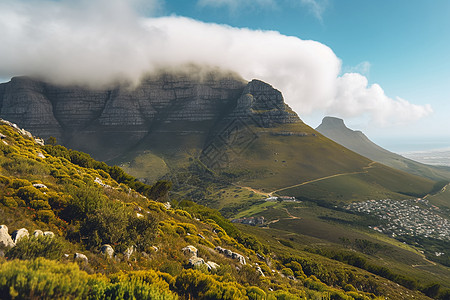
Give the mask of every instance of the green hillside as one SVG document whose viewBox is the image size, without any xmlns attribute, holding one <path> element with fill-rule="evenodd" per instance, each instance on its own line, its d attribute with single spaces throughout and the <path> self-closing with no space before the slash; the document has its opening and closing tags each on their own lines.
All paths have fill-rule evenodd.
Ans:
<svg viewBox="0 0 450 300">
<path fill-rule="evenodd" d="M 170 183 L 162 181 L 149 185 L 144 184 L 119 169 L 94 160 L 88 155 L 59 146 L 42 146 L 27 133 L 6 124 L 0 126 L 1 139 L 0 148 L 0 206 L 2 226 L 2 236 L 0 262 L 0 293 L 3 299 L 45 299 L 49 298 L 92 299 L 328 299 L 402 299 L 404 295 L 410 295 L 417 299 L 428 299 L 420 290 L 433 296 L 434 290 L 428 287 L 432 282 L 425 280 L 403 278 L 407 282 L 419 280 L 416 286 L 399 286 L 394 282 L 399 276 L 387 279 L 363 267 L 356 267 L 319 254 L 292 246 L 289 242 L 275 243 L 261 231 L 255 235 L 244 233 L 214 210 L 185 200 L 181 201 L 172 200 L 171 205 L 165 204 Z M 25 227 L 31 236 L 20 238 L 14 247 L 4 245 L 5 232 L 9 233 Z M 101 245 L 109 244 L 114 252 L 109 254 L 101 251 Z M 52 231 L 54 235 L 32 235 L 35 230 Z M 439 287 L 441 297 L 445 297 L 444 283 Z M 228 256 L 221 248 L 233 253 L 233 258 Z"/>
<path fill-rule="evenodd" d="M 391 197 L 397 199 L 414 196 L 424 196 L 433 189 L 435 181 L 416 176 L 378 164 L 347 149 L 323 136 L 302 122 L 264 127 L 250 125 L 241 126 L 227 140 L 217 138 L 220 134 L 212 135 L 208 138 L 197 134 L 186 134 L 175 138 L 171 135 L 154 133 L 136 148 L 123 157 L 112 162 L 121 165 L 134 176 L 141 178 L 151 169 L 153 174 L 167 173 L 162 177 L 175 182 L 175 190 L 183 194 L 188 194 L 194 190 L 197 195 L 195 199 L 210 206 L 220 208 L 234 202 L 233 197 L 241 197 L 236 194 L 226 197 L 211 197 L 217 192 L 230 191 L 231 187 L 251 188 L 262 194 L 272 193 L 325 200 L 331 202 Z M 156 180 L 155 175 L 148 180 Z M 148 167 L 149 163 L 153 163 L 152 168 Z"/>
</svg>

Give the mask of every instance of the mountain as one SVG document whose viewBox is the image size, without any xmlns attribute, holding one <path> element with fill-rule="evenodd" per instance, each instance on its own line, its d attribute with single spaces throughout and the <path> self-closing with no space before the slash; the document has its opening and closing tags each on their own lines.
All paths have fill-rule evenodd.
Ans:
<svg viewBox="0 0 450 300">
<path fill-rule="evenodd" d="M 205 182 L 220 182 L 209 190 L 216 190 L 222 184 L 254 189 L 262 194 L 276 193 L 319 200 L 346 201 L 375 198 L 405 198 L 414 195 L 423 196 L 433 189 L 433 181 L 397 171 L 380 164 L 374 164 L 368 159 L 328 139 L 304 123 L 285 103 L 281 93 L 270 85 L 258 80 L 247 82 L 235 74 L 215 71 L 197 72 L 191 70 L 186 72 L 164 73 L 147 77 L 137 87 L 121 84 L 101 89 L 95 89 L 77 86 L 57 86 L 27 77 L 18 77 L 0 85 L 0 117 L 14 122 L 44 139 L 54 135 L 62 145 L 89 153 L 96 159 L 119 165 L 145 183 L 162 178 L 172 180 L 182 193 L 206 191 L 197 197 L 208 203 L 207 195 L 211 195 Z M 225 200 L 217 204 L 217 208 L 228 204 Z M 358 193 L 353 192 L 357 186 Z"/>
<path fill-rule="evenodd" d="M 365 134 L 360 131 L 355 131 L 350 129 L 345 125 L 343 120 L 335 117 L 325 117 L 320 125 L 315 129 L 325 136 L 347 148 L 355 152 L 372 160 L 383 164 L 415 175 L 429 178 L 433 180 L 441 180 L 450 181 L 450 168 L 446 167 L 442 167 L 432 166 L 420 163 L 389 151 L 372 142 Z"/>
<path fill-rule="evenodd" d="M 429 283 L 435 277 L 424 279 L 399 275 L 396 270 L 370 263 L 350 249 L 340 253 L 358 259 L 359 267 L 334 260 L 320 254 L 295 248 L 289 241 L 277 236 L 252 235 L 244 233 L 215 211 L 186 200 L 167 202 L 158 182 L 151 186 L 140 183 L 120 169 L 92 159 L 89 155 L 59 146 L 46 145 L 26 131 L 7 121 L 0 121 L 0 209 L 1 213 L 0 240 L 0 294 L 2 299 L 248 299 L 393 299 L 403 299 L 405 295 L 415 299 L 430 299 L 424 293 L 437 295 L 441 287 Z M 446 291 L 441 291 L 442 300 Z"/>
</svg>

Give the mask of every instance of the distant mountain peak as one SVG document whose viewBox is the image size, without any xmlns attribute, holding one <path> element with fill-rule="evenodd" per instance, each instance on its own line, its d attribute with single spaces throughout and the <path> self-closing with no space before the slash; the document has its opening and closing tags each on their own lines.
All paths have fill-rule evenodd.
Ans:
<svg viewBox="0 0 450 300">
<path fill-rule="evenodd" d="M 325 116 L 327 117 L 324 117 L 320 126 L 327 126 L 338 127 L 338 126 L 347 128 L 347 127 L 344 122 L 344 120 L 339 118 L 330 116 Z"/>
</svg>

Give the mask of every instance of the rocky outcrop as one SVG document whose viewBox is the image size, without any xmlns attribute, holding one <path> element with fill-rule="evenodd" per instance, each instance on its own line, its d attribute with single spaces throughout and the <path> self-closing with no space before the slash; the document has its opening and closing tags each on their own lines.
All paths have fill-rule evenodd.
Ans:
<svg viewBox="0 0 450 300">
<path fill-rule="evenodd" d="M 0 225 L 0 247 L 1 247 L 7 248 L 15 246 L 15 244 L 8 232 L 8 227 L 5 225 Z"/>
<path fill-rule="evenodd" d="M 246 265 L 246 260 L 244 256 L 238 253 L 232 251 L 228 249 L 223 248 L 219 246 L 218 246 L 214 249 L 218 252 L 225 255 L 226 256 L 235 260 L 236 260 L 243 265 Z"/>
</svg>

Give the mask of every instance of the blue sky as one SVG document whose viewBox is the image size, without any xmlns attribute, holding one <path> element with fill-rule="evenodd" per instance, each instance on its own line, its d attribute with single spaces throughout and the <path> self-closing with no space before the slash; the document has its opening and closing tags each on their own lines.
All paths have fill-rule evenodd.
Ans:
<svg viewBox="0 0 450 300">
<path fill-rule="evenodd" d="M 222 6 L 192 1 L 166 1 L 163 7 L 163 13 L 185 16 L 204 21 L 254 29 L 275 30 L 283 34 L 318 41 L 330 47 L 342 61 L 342 71 L 360 72 L 368 78 L 370 83 L 378 83 L 389 97 L 400 97 L 417 104 L 431 104 L 433 111 L 431 115 L 406 126 L 378 129 L 367 125 L 359 119 L 347 120 L 348 125 L 365 131 L 374 139 L 392 148 L 401 149 L 395 145 L 396 141 L 406 146 L 419 143 L 418 139 L 423 139 L 424 147 L 432 147 L 441 146 L 429 140 L 447 139 L 450 146 L 450 1 L 444 0 L 431 1 L 403 0 L 360 1 L 362 0 L 315 1 L 322 13 L 315 11 L 313 1 L 286 0 L 282 1 L 223 1 Z M 317 115 L 300 117 L 313 126 L 317 126 L 321 115 Z"/>
<path fill-rule="evenodd" d="M 0 0 L 0 77 L 5 81 L 13 76 L 22 75 L 36 76 L 57 84 L 79 84 L 96 87 L 121 80 L 137 83 L 147 73 L 163 68 L 179 68 L 192 63 L 207 67 L 215 66 L 235 71 L 248 80 L 256 78 L 266 81 L 282 91 L 286 101 L 308 125 L 316 127 L 325 115 L 342 117 L 350 128 L 361 130 L 377 143 L 396 151 L 409 151 L 450 146 L 450 0 L 421 1 L 415 0 L 209 0 L 182 1 L 166 0 Z"/>
</svg>

